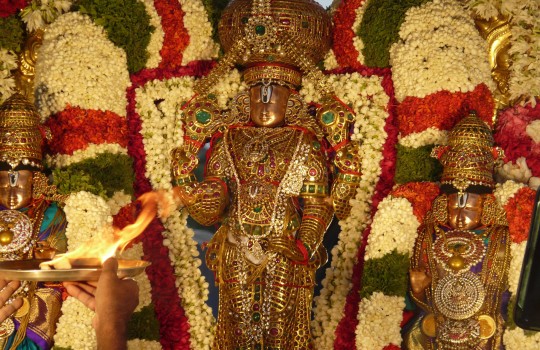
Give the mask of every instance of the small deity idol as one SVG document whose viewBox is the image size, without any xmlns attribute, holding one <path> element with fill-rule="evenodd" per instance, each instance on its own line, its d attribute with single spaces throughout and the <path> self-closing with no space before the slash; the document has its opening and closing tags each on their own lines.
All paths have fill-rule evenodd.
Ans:
<svg viewBox="0 0 540 350">
<path fill-rule="evenodd" d="M 494 185 L 493 174 L 497 151 L 493 147 L 493 140 L 491 129 L 473 113 L 457 124 L 449 135 L 448 145 L 434 150 L 443 165 L 442 194 L 438 196 L 420 229 L 415 244 L 410 273 L 411 296 L 422 311 L 421 316 L 406 339 L 406 349 L 500 349 L 504 325 L 503 310 L 507 296 L 510 253 L 509 233 L 505 213 L 492 194 Z"/>
<path fill-rule="evenodd" d="M 307 106 L 297 92 L 304 76 L 323 84 L 324 77 L 315 65 L 329 49 L 331 22 L 324 9 L 310 0 L 293 1 L 289 0 L 234 0 L 225 9 L 219 26 L 221 40 L 226 53 L 220 63 L 196 88 L 198 94 L 183 111 L 184 131 L 184 146 L 174 150 L 172 168 L 176 189 L 190 215 L 201 224 L 208 225 L 219 223 L 220 227 L 208 245 L 205 262 L 215 273 L 219 291 L 219 313 L 213 349 L 313 349 L 310 326 L 315 270 L 328 259 L 321 241 L 335 213 L 340 219 L 350 214 L 349 200 L 354 196 L 360 179 L 358 145 L 350 142 L 349 130 L 355 116 L 339 101 L 330 97 L 324 106 L 310 114 Z M 235 62 L 244 66 L 243 79 L 250 89 L 235 96 L 229 111 L 221 111 L 208 91 Z M 204 181 L 198 182 L 193 173 L 197 163 L 197 153 L 208 138 L 212 139 Z M 331 146 L 336 153 L 333 159 L 334 179 L 330 187 L 330 162 L 326 150 Z"/>
<path fill-rule="evenodd" d="M 15 94 L 0 105 L 0 260 L 50 259 L 58 252 L 66 252 L 66 239 L 65 232 L 66 224 L 65 215 L 55 202 L 64 200 L 63 196 L 57 195 L 54 186 L 47 185 L 47 178 L 42 172 L 42 149 L 43 139 L 40 127 L 40 118 L 34 106 L 23 95 Z M 56 323 L 60 315 L 61 293 L 59 289 L 39 283 L 22 281 L 18 290 L 12 295 L 11 300 L 22 297 L 23 305 L 12 317 L 8 318 L 0 324 L 0 347 L 4 349 L 51 349 Z"/>
</svg>

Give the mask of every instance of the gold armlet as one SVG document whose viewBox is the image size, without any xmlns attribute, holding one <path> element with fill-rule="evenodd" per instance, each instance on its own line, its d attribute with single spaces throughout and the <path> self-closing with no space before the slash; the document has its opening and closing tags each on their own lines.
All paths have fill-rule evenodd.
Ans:
<svg viewBox="0 0 540 350">
<path fill-rule="evenodd" d="M 193 219 L 203 225 L 208 226 L 219 222 L 222 215 L 229 201 L 227 186 L 223 180 L 216 178 L 210 178 L 191 187 L 190 194 L 196 197 L 193 204 L 186 205 L 186 208 Z"/>
<path fill-rule="evenodd" d="M 328 189 L 328 185 L 326 183 L 312 182 L 304 182 L 300 192 L 300 196 L 305 197 L 327 197 L 329 193 Z"/>
<path fill-rule="evenodd" d="M 352 207 L 350 203 L 350 200 L 356 197 L 358 187 L 359 187 L 361 178 L 359 174 L 348 174 L 340 173 L 332 186 L 331 195 L 334 210 L 337 218 L 341 220 L 346 219 L 350 214 Z"/>
<path fill-rule="evenodd" d="M 339 149 L 342 144 L 348 142 L 348 136 L 351 123 L 354 123 L 355 119 L 354 113 L 342 102 L 335 97 L 326 97 L 317 113 L 317 121 L 322 127 L 328 141 L 334 149 Z"/>
<path fill-rule="evenodd" d="M 325 232 L 333 217 L 333 210 L 331 206 L 320 204 L 322 205 L 314 205 L 305 209 L 299 233 L 298 238 L 308 249 L 312 254 L 316 251 L 321 243 Z"/>
</svg>

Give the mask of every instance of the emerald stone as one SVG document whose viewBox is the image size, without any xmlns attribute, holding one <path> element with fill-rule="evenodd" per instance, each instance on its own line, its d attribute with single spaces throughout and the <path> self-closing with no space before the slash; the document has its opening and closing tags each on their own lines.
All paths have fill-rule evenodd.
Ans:
<svg viewBox="0 0 540 350">
<path fill-rule="evenodd" d="M 259 205 L 259 206 L 254 207 L 253 210 L 255 213 L 260 213 L 262 210 L 262 206 Z"/>
<path fill-rule="evenodd" d="M 326 124 L 330 124 L 335 121 L 335 116 L 333 112 L 329 111 L 324 113 L 323 112 L 322 119 L 323 123 Z"/>
<path fill-rule="evenodd" d="M 259 322 L 261 318 L 261 314 L 258 312 L 254 312 L 252 315 L 252 320 L 255 322 Z"/>
<path fill-rule="evenodd" d="M 307 21 L 303 21 L 302 23 L 302 27 L 304 28 L 308 28 L 309 24 Z"/>
<path fill-rule="evenodd" d="M 257 25 L 255 28 L 255 31 L 257 35 L 264 35 L 266 31 L 266 30 L 265 26 L 261 25 Z"/>
<path fill-rule="evenodd" d="M 211 114 L 208 112 L 204 110 L 201 110 L 196 113 L 196 119 L 199 123 L 203 124 L 207 124 L 210 120 L 211 118 Z"/>
<path fill-rule="evenodd" d="M 341 138 L 342 137 L 338 134 L 337 134 L 332 138 L 336 141 L 339 141 Z"/>
<path fill-rule="evenodd" d="M 350 113 L 347 115 L 347 119 L 350 121 L 352 121 L 354 118 L 352 114 Z"/>
<path fill-rule="evenodd" d="M 315 150 L 320 150 L 321 146 L 321 145 L 318 141 L 314 141 L 312 145 Z M 324 119 L 324 114 L 323 117 Z"/>
<path fill-rule="evenodd" d="M 253 230 L 253 234 L 258 236 L 259 234 L 260 236 L 262 232 L 262 228 L 260 226 L 256 225 L 257 226 L 254 226 Z"/>
<path fill-rule="evenodd" d="M 247 17 L 242 17 L 241 20 L 243 24 L 246 24 L 248 22 L 249 18 Z"/>
<path fill-rule="evenodd" d="M 308 192 L 311 193 L 315 193 L 315 185 L 309 185 Z"/>
</svg>

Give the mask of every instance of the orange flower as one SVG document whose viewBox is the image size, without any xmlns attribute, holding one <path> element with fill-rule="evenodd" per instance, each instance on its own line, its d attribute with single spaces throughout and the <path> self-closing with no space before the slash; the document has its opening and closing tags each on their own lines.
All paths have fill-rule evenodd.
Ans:
<svg viewBox="0 0 540 350">
<path fill-rule="evenodd" d="M 394 197 L 401 197 L 407 199 L 411 204 L 413 208 L 413 212 L 419 222 L 422 222 L 426 214 L 431 208 L 433 200 L 439 195 L 439 187 L 435 184 L 431 182 L 412 182 L 399 186 L 390 193 Z"/>
<path fill-rule="evenodd" d="M 516 243 L 520 243 L 528 239 L 528 236 L 530 228 L 535 198 L 535 191 L 528 187 L 523 187 L 510 199 L 504 207 L 509 225 L 509 231 L 512 242 Z"/>
</svg>

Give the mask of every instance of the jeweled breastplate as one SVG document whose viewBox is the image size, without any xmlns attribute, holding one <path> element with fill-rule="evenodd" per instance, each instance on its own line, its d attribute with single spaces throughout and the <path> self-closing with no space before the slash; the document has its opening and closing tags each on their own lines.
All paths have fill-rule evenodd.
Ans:
<svg viewBox="0 0 540 350">
<path fill-rule="evenodd" d="M 432 245 L 430 264 L 431 270 L 438 276 L 433 279 L 431 290 L 428 297 L 428 303 L 432 306 L 433 314 L 429 314 L 423 319 L 422 328 L 425 334 L 436 339 L 437 349 L 473 349 L 484 344 L 493 337 L 497 329 L 496 318 L 499 310 L 502 293 L 506 288 L 506 282 L 505 278 L 507 259 L 500 252 L 499 246 L 505 241 L 490 242 L 487 248 L 484 242 L 484 237 L 471 231 L 452 230 L 444 233 L 440 230 Z M 497 236 L 490 239 L 500 240 L 503 236 Z"/>
<path fill-rule="evenodd" d="M 297 192 L 301 187 L 301 183 L 306 170 L 304 164 L 307 158 L 306 149 L 302 131 L 291 128 L 270 128 L 246 127 L 244 128 L 235 128 L 230 131 L 226 140 L 232 163 L 235 191 L 237 195 L 232 204 L 231 218 L 246 229 L 257 231 L 245 233 L 257 235 L 264 235 L 266 230 L 280 231 L 278 229 L 297 215 L 291 197 L 290 187 L 298 187 Z"/>
</svg>

